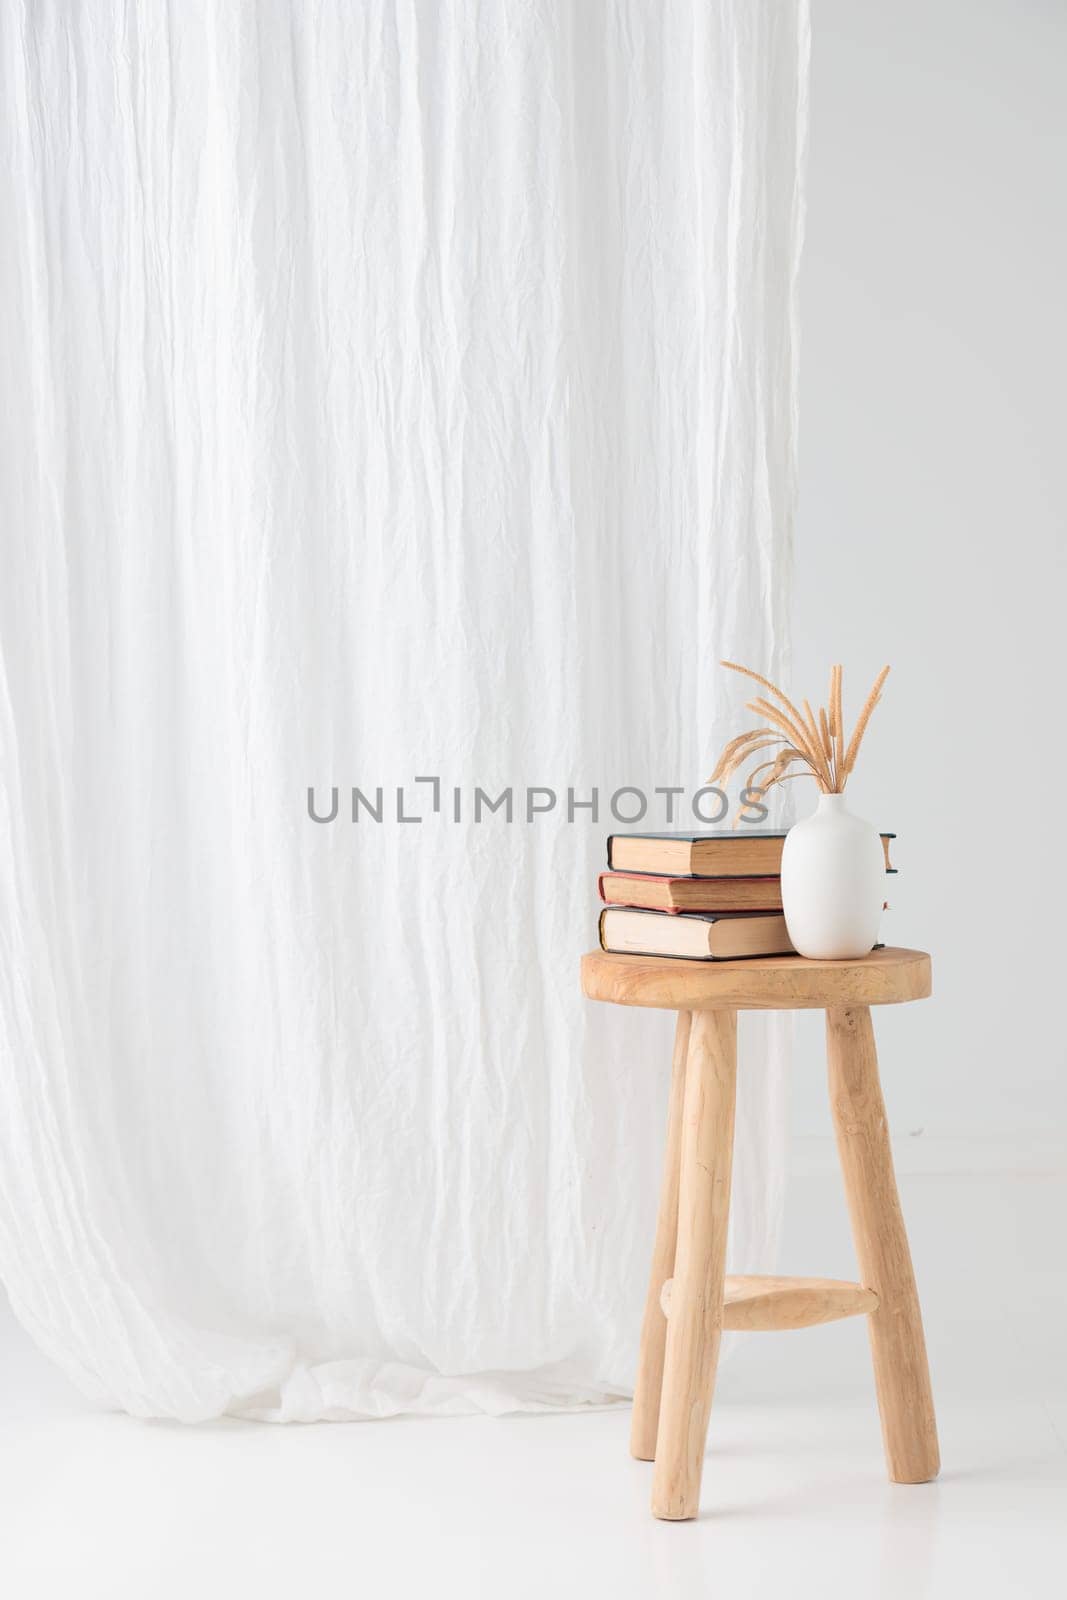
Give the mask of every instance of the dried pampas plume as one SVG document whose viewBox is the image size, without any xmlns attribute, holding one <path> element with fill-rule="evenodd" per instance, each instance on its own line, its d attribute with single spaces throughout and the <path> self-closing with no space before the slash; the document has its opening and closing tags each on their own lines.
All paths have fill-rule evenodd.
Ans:
<svg viewBox="0 0 1067 1600">
<path fill-rule="evenodd" d="M 750 772 L 745 787 L 766 791 L 789 778 L 813 775 L 822 793 L 843 793 L 854 767 L 873 712 L 890 669 L 886 665 L 874 680 L 850 737 L 846 740 L 842 707 L 842 667 L 836 664 L 831 670 L 828 707 L 813 710 L 806 699 L 800 709 L 771 681 L 749 668 L 724 660 L 721 665 L 754 681 L 767 691 L 767 697 L 754 698 L 746 706 L 762 718 L 764 724 L 733 739 L 725 746 L 708 783 L 722 786 L 757 752 L 773 752 Z"/>
</svg>

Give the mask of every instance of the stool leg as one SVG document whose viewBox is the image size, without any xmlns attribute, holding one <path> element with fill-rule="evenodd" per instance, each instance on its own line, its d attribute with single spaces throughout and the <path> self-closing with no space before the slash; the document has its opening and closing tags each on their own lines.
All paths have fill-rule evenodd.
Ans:
<svg viewBox="0 0 1067 1600">
<path fill-rule="evenodd" d="M 631 1454 L 638 1460 L 654 1460 L 659 1414 L 667 1325 L 660 1301 L 662 1286 L 674 1271 L 677 1230 L 680 1152 L 687 1055 L 692 1013 L 680 1010 L 677 1019 L 669 1100 L 665 1159 L 651 1270 L 642 1326 L 631 1425 Z"/>
<path fill-rule="evenodd" d="M 827 1037 L 830 1097 L 855 1246 L 863 1284 L 878 1293 L 879 1305 L 867 1318 L 886 1458 L 891 1481 L 914 1484 L 935 1478 L 940 1468 L 936 1422 L 918 1297 L 894 1173 L 869 1007 L 858 1006 L 827 1011 Z"/>
<path fill-rule="evenodd" d="M 712 1400 L 723 1317 L 724 1278 L 731 1177 L 736 1079 L 736 1013 L 731 1010 L 693 1013 L 686 1068 L 678 1210 L 678 1229 L 653 1480 L 652 1509 L 655 1516 L 676 1521 L 697 1516 L 705 1441 Z"/>
</svg>

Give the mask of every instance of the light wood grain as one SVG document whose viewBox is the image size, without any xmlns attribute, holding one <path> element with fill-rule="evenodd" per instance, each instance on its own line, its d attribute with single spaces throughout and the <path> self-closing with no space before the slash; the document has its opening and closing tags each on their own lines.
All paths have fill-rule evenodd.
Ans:
<svg viewBox="0 0 1067 1600">
<path fill-rule="evenodd" d="M 801 957 L 763 957 L 727 962 L 691 961 L 590 952 L 582 958 L 582 988 L 587 998 L 621 1004 L 693 1011 L 716 1009 L 799 1009 L 890 1004 L 925 998 L 931 993 L 930 959 L 924 952 L 886 947 L 854 961 L 809 960 Z"/>
<path fill-rule="evenodd" d="M 894 1482 L 919 1483 L 935 1477 L 940 1469 L 937 1432 L 919 1302 L 892 1163 L 871 1018 L 866 1006 L 830 1009 L 827 1015 L 827 1043 L 831 1105 L 862 1282 L 877 1294 L 879 1303 L 868 1323 L 885 1450 L 890 1477 Z"/>
<path fill-rule="evenodd" d="M 698 1509 L 706 1431 L 712 1400 L 723 1316 L 723 1287 L 730 1195 L 736 1080 L 736 1014 L 730 1010 L 702 1011 L 692 1019 L 686 1069 L 672 1315 L 669 1319 L 653 1479 L 652 1509 L 655 1516 L 673 1521 L 695 1517 Z"/>
<path fill-rule="evenodd" d="M 871 1314 L 878 1306 L 877 1294 L 859 1284 L 837 1280 L 813 1278 L 745 1275 L 725 1277 L 724 1289 L 723 1330 L 770 1331 L 807 1328 L 852 1316 Z M 664 1315 L 669 1317 L 674 1280 L 668 1279 L 661 1292 L 661 1307 Z"/>
<path fill-rule="evenodd" d="M 654 1460 L 660 1405 L 667 1327 L 660 1303 L 661 1286 L 674 1270 L 677 1228 L 681 1142 L 687 1055 L 690 1035 L 691 1013 L 682 1010 L 677 1019 L 668 1110 L 666 1147 L 651 1272 L 643 1319 L 631 1425 L 631 1455 L 640 1460 Z"/>
</svg>

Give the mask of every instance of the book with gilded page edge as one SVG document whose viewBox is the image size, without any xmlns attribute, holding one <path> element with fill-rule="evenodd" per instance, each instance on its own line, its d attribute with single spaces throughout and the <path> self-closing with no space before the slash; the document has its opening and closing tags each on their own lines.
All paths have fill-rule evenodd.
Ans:
<svg viewBox="0 0 1067 1600">
<path fill-rule="evenodd" d="M 777 876 L 708 878 L 694 877 L 670 877 L 639 873 L 605 872 L 598 878 L 598 890 L 601 900 L 611 904 L 675 914 L 688 912 L 781 911 L 781 879 Z"/>
<path fill-rule="evenodd" d="M 675 878 L 774 877 L 780 874 L 785 832 L 723 830 L 703 834 L 652 833 L 610 835 L 608 841 L 608 871 L 659 875 Z M 881 833 L 887 872 L 894 872 L 889 859 L 889 845 L 895 834 Z"/>
<path fill-rule="evenodd" d="M 681 913 L 670 917 L 655 911 L 608 906 L 601 913 L 599 923 L 600 945 L 606 952 L 644 956 L 660 956 L 710 961 L 794 953 L 783 916 L 774 912 L 707 915 Z"/>
</svg>

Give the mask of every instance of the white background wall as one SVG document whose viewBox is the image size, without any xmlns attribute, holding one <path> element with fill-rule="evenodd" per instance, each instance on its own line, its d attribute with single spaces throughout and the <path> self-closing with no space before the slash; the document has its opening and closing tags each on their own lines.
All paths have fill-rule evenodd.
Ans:
<svg viewBox="0 0 1067 1600">
<path fill-rule="evenodd" d="M 813 699 L 831 660 L 843 660 L 851 709 L 884 660 L 894 667 L 852 790 L 855 810 L 900 834 L 884 938 L 934 952 L 935 997 L 922 1005 L 880 1012 L 876 1019 L 892 1130 L 1018 1144 L 1035 1160 L 1065 1128 L 1067 960 L 1064 783 L 1067 522 L 1063 481 L 1067 428 L 1067 7 L 1058 0 L 861 0 L 813 0 L 812 109 L 808 220 L 801 294 L 801 497 L 796 559 L 795 685 Z M 799 1021 L 793 1128 L 800 1135 L 828 1133 L 820 1019 Z"/>
</svg>

